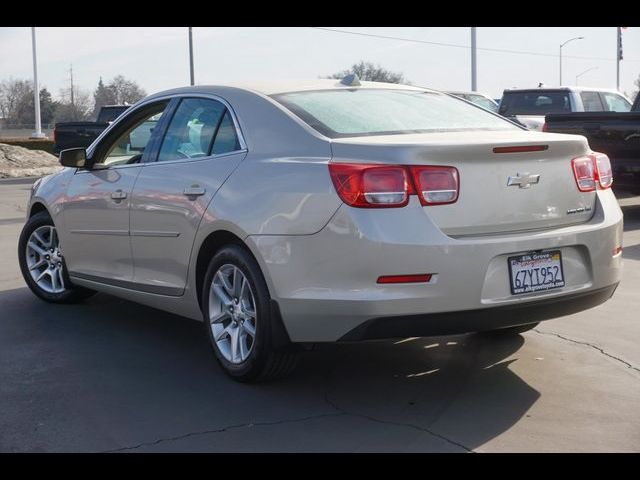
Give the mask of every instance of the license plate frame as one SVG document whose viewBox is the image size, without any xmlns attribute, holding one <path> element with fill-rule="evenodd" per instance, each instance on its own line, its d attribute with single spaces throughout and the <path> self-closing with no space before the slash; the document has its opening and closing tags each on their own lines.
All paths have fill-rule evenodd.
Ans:
<svg viewBox="0 0 640 480">
<path fill-rule="evenodd" d="M 542 292 L 564 287 L 566 283 L 563 267 L 562 254 L 560 250 L 547 250 L 545 251 L 534 251 L 508 257 L 507 262 L 507 266 L 509 274 L 509 282 L 510 290 L 512 295 L 520 295 L 532 293 Z M 549 275 L 553 275 L 553 282 L 544 283 Z M 531 265 L 521 265 L 526 262 L 531 262 Z M 538 282 L 542 276 L 543 283 Z M 541 273 L 541 269 L 544 269 L 544 273 Z M 534 278 L 536 281 L 534 286 L 533 282 Z M 558 268 L 557 272 L 554 267 Z M 551 268 L 550 272 L 547 268 Z"/>
</svg>

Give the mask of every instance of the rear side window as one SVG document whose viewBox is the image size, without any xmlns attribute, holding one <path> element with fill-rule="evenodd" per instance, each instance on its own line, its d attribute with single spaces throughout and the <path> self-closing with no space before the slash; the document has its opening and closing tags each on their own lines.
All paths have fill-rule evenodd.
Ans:
<svg viewBox="0 0 640 480">
<path fill-rule="evenodd" d="M 491 130 L 510 130 L 518 128 L 500 117 L 490 113 L 483 109 L 443 94 L 432 92 L 392 89 L 341 89 L 297 92 L 274 95 L 273 98 L 279 102 L 316 130 L 330 138 L 446 131 Z"/>
<path fill-rule="evenodd" d="M 197 158 L 239 150 L 239 144 L 236 130 L 230 113 L 223 104 L 215 100 L 196 98 L 186 98 L 180 102 L 172 118 L 162 143 L 157 161 L 169 161 L 183 159 Z"/>
<path fill-rule="evenodd" d="M 223 117 L 217 132 L 213 145 L 212 154 L 216 155 L 236 151 L 240 149 L 237 133 L 229 111 L 227 110 Z"/>
<path fill-rule="evenodd" d="M 580 94 L 584 109 L 585 112 L 599 111 L 603 111 L 605 110 L 600 99 L 600 95 L 596 92 L 590 92 L 584 91 L 580 93 Z"/>
<path fill-rule="evenodd" d="M 603 99 L 606 105 L 606 111 L 619 112 L 627 112 L 631 110 L 631 105 L 625 98 L 620 95 L 614 93 L 606 92 L 602 92 Z"/>
<path fill-rule="evenodd" d="M 522 92 L 505 92 L 500 105 L 499 112 L 503 115 L 545 115 L 549 113 L 566 113 L 571 112 L 571 105 L 568 91 L 524 91 Z"/>
</svg>

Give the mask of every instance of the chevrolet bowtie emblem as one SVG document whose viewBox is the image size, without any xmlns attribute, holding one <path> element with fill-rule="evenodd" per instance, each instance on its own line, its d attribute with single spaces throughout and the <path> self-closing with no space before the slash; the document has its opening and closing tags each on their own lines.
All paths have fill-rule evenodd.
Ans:
<svg viewBox="0 0 640 480">
<path fill-rule="evenodd" d="M 518 173 L 516 176 L 509 176 L 507 186 L 513 186 L 517 185 L 520 188 L 529 188 L 531 185 L 539 183 L 540 178 L 540 174 Z"/>
</svg>

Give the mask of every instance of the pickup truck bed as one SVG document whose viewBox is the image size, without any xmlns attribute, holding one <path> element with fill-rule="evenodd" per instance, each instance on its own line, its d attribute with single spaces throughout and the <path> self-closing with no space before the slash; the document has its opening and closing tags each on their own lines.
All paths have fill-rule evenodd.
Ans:
<svg viewBox="0 0 640 480">
<path fill-rule="evenodd" d="M 71 148 L 87 148 L 110 124 L 114 120 L 128 108 L 127 105 L 102 106 L 95 123 L 86 121 L 80 122 L 64 122 L 56 124 L 54 130 L 54 153 L 58 153 L 63 150 Z"/>
<path fill-rule="evenodd" d="M 614 187 L 640 194 L 640 110 L 622 113 L 610 112 L 594 112 L 559 114 L 547 114 L 544 130 L 553 133 L 559 133 L 576 134 L 585 136 L 593 150 L 607 154 L 610 158 L 614 174 Z M 637 100 L 634 109 L 638 103 Z"/>
</svg>

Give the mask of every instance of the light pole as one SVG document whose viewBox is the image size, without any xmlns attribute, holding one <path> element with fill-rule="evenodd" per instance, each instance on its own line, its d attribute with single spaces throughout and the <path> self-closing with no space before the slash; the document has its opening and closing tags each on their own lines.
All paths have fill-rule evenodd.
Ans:
<svg viewBox="0 0 640 480">
<path fill-rule="evenodd" d="M 35 27 L 31 27 L 32 41 L 33 66 L 34 76 L 33 86 L 34 88 L 35 121 L 36 131 L 32 133 L 31 138 L 46 138 L 41 128 L 40 100 L 39 95 L 39 87 L 37 73 L 36 41 Z"/>
<path fill-rule="evenodd" d="M 190 67 L 190 85 L 193 86 L 194 84 L 194 73 L 193 52 L 192 31 L 192 27 L 188 27 L 189 37 L 189 45 Z"/>
<path fill-rule="evenodd" d="M 560 43 L 559 52 L 559 81 L 560 85 L 558 86 L 562 86 L 562 50 L 563 46 L 572 41 L 577 40 L 583 39 L 586 37 L 575 37 L 568 40 L 561 44 Z"/>
<path fill-rule="evenodd" d="M 471 87 L 473 92 L 477 92 L 477 63 L 476 40 L 476 27 L 471 27 Z"/>
<path fill-rule="evenodd" d="M 578 86 L 578 78 L 592 70 L 598 69 L 598 67 L 596 66 L 588 69 L 577 75 L 576 76 L 576 86 Z"/>
</svg>

